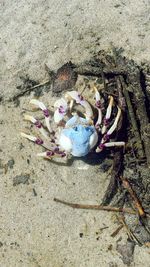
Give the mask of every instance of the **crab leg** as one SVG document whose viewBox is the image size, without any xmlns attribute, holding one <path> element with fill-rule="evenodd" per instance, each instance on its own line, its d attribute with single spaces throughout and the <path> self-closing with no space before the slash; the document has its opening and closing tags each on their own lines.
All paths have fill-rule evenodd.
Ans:
<svg viewBox="0 0 150 267">
<path fill-rule="evenodd" d="M 66 97 L 67 98 L 71 101 L 72 101 L 72 99 L 76 101 L 77 104 L 79 104 L 85 108 L 85 116 L 87 120 L 91 120 L 93 117 L 93 112 L 91 107 L 89 103 L 85 100 L 84 99 L 82 95 L 81 95 L 76 91 L 70 91 L 72 92 L 67 92 Z M 72 104 L 71 105 L 72 107 Z"/>
<path fill-rule="evenodd" d="M 38 120 L 34 118 L 34 117 L 29 115 L 25 115 L 24 118 L 24 119 L 29 121 L 33 123 L 36 127 L 37 128 L 38 128 L 42 135 L 47 139 L 49 138 L 47 131 L 44 129 L 42 123 Z"/>
<path fill-rule="evenodd" d="M 125 142 L 119 141 L 115 141 L 117 142 L 113 142 L 105 143 L 106 144 L 101 143 L 96 149 L 97 154 L 98 153 L 102 151 L 105 147 L 112 147 L 119 146 L 117 147 L 124 146 L 125 146 Z"/>
<path fill-rule="evenodd" d="M 56 148 L 56 145 L 54 144 L 49 144 L 47 142 L 43 141 L 43 139 L 35 137 L 35 136 L 30 135 L 23 132 L 21 132 L 21 136 L 24 137 L 29 140 L 35 143 L 36 144 L 40 145 L 47 149 L 53 149 L 53 146 L 55 145 Z"/>
<path fill-rule="evenodd" d="M 103 143 L 107 141 L 108 140 L 109 140 L 110 135 L 114 132 L 117 126 L 119 119 L 121 115 L 121 110 L 118 106 L 118 110 L 117 115 L 113 124 L 104 136 L 101 141 L 101 143 Z"/>
<path fill-rule="evenodd" d="M 64 118 L 65 114 L 66 115 L 68 111 L 68 106 L 67 101 L 63 98 L 62 98 L 58 100 L 54 103 L 54 107 L 57 108 L 55 112 L 54 113 L 54 119 L 55 123 L 59 124 Z"/>
<path fill-rule="evenodd" d="M 96 128 L 99 128 L 101 124 L 102 120 L 102 113 L 100 108 L 98 108 L 98 117 L 97 121 L 95 125 Z"/>
<path fill-rule="evenodd" d="M 49 159 L 51 159 L 55 157 L 62 157 L 60 158 L 66 157 L 66 153 L 62 151 L 61 152 L 58 148 L 58 150 L 55 149 L 53 150 L 46 151 L 42 153 L 38 153 L 37 156 Z"/>
<path fill-rule="evenodd" d="M 119 119 L 121 115 L 121 110 L 118 106 L 118 110 L 117 115 L 113 124 L 109 130 L 108 130 L 107 134 L 110 135 L 113 133 L 117 126 Z"/>
<path fill-rule="evenodd" d="M 110 96 L 110 99 L 108 107 L 106 113 L 104 120 L 104 124 L 102 128 L 101 132 L 103 135 L 106 131 L 109 123 L 110 115 L 111 117 L 112 108 L 114 100 L 112 96 Z"/>
<path fill-rule="evenodd" d="M 48 129 L 50 133 L 52 133 L 52 129 L 50 123 L 50 116 L 49 111 L 43 103 L 36 99 L 32 99 L 30 102 L 30 104 L 32 104 L 40 108 L 43 112 L 45 118 L 45 122 Z"/>
<path fill-rule="evenodd" d="M 96 104 L 95 104 L 98 111 L 98 119 L 95 126 L 97 127 L 95 128 L 99 128 L 100 124 L 101 126 L 102 120 L 102 115 L 101 104 L 101 100 L 100 95 L 96 87 L 94 87 L 95 93 Z"/>
</svg>

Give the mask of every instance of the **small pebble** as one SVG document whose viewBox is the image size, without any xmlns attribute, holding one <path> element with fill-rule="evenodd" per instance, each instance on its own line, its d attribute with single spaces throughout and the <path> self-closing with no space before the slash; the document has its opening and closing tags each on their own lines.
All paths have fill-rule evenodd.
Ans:
<svg viewBox="0 0 150 267">
<path fill-rule="evenodd" d="M 12 169 L 15 163 L 14 159 L 12 159 L 7 162 L 7 166 L 11 169 Z"/>
<path fill-rule="evenodd" d="M 14 186 L 18 185 L 22 183 L 23 184 L 28 184 L 28 179 L 29 181 L 30 175 L 29 174 L 25 174 L 23 175 L 18 175 L 13 178 L 13 186 Z"/>
</svg>

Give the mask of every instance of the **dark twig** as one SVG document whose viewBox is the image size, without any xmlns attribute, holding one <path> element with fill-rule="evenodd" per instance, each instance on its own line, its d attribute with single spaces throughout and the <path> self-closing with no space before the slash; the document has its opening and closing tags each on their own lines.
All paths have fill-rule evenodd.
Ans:
<svg viewBox="0 0 150 267">
<path fill-rule="evenodd" d="M 112 169 L 110 181 L 106 191 L 102 200 L 102 204 L 104 205 L 108 205 L 109 204 L 116 193 L 118 188 L 118 176 L 122 174 L 123 164 L 123 152 L 122 147 L 114 152 L 114 157 Z"/>
<path fill-rule="evenodd" d="M 122 223 L 121 225 L 119 225 L 117 229 L 111 234 L 111 237 L 114 237 L 112 238 L 116 237 L 116 236 L 123 227 Z"/>
<path fill-rule="evenodd" d="M 120 178 L 122 182 L 123 187 L 128 190 L 128 191 L 134 202 L 135 208 L 136 208 L 138 212 L 140 217 L 146 217 L 146 214 L 136 194 L 132 188 L 129 182 L 125 177 L 124 179 L 121 175 Z"/>
<path fill-rule="evenodd" d="M 121 77 L 119 77 L 121 84 L 122 84 L 122 88 L 123 92 L 126 102 L 128 110 L 128 115 L 131 121 L 131 124 L 133 129 L 133 133 L 135 137 L 138 149 L 138 152 L 139 158 L 143 158 L 144 156 L 143 148 L 140 135 L 136 119 L 132 104 L 130 98 L 127 86 L 125 83 L 123 78 Z"/>
<path fill-rule="evenodd" d="M 103 74 L 105 75 L 109 75 L 111 74 L 116 75 L 120 75 L 125 74 L 125 70 L 123 69 L 118 69 L 114 67 L 115 68 L 111 68 L 103 67 L 105 68 L 98 66 L 100 67 L 97 67 L 89 65 L 80 65 L 82 66 L 78 66 L 73 70 L 76 71 L 78 74 L 83 75 L 97 76 L 101 76 L 102 72 L 103 69 Z"/>
<path fill-rule="evenodd" d="M 111 201 L 114 196 L 117 192 L 118 186 L 118 179 L 121 174 L 122 176 L 123 170 L 123 149 L 121 148 L 116 148 L 114 151 L 114 157 L 112 169 L 110 181 L 104 196 L 102 202 L 103 205 L 108 205 Z M 124 107 L 122 107 L 122 117 L 119 122 L 117 129 L 116 136 L 116 140 L 117 140 L 121 137 L 122 140 L 126 139 L 125 138 L 125 133 L 124 129 L 122 132 L 122 127 L 124 119 Z M 117 84 L 118 94 L 123 100 L 123 97 L 120 84 L 118 79 L 117 80 Z"/>
<path fill-rule="evenodd" d="M 143 208 L 141 203 L 136 194 L 132 188 L 129 182 L 126 178 L 120 177 L 121 181 L 122 181 L 122 185 L 123 185 L 125 189 L 127 189 L 130 195 L 134 202 L 135 208 L 137 209 L 140 219 L 140 221 L 143 225 L 145 229 L 148 233 L 149 234 L 150 234 L 150 230 L 148 226 L 147 225 L 147 215 Z"/>
<path fill-rule="evenodd" d="M 131 83 L 133 88 L 134 95 L 136 107 L 137 107 L 136 112 L 139 122 L 140 126 L 140 130 L 141 138 L 143 142 L 148 165 L 150 168 L 150 125 L 148 116 L 146 108 L 146 101 L 144 93 L 141 86 L 141 77 L 139 69 L 137 68 L 129 77 Z"/>
<path fill-rule="evenodd" d="M 47 80 L 43 82 L 32 87 L 29 87 L 24 90 L 23 91 L 19 93 L 12 97 L 14 98 L 10 99 L 10 100 L 14 100 L 13 101 L 21 97 L 30 92 L 31 92 L 40 87 L 46 85 L 50 83 L 50 80 Z"/>
<path fill-rule="evenodd" d="M 73 208 L 79 209 L 83 209 L 98 210 L 108 211 L 115 212 L 120 212 L 132 214 L 136 214 L 136 213 L 133 209 L 123 208 L 109 206 L 97 205 L 87 205 L 67 202 L 56 198 L 54 198 L 54 201 L 65 205 L 69 206 Z"/>
</svg>

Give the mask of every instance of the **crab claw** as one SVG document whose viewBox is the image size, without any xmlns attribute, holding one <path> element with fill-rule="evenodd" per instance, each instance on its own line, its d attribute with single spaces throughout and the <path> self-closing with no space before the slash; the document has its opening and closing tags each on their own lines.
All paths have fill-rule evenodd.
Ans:
<svg viewBox="0 0 150 267">
<path fill-rule="evenodd" d="M 83 104 L 85 100 L 84 100 L 82 95 L 81 95 L 76 91 L 69 91 L 71 92 L 67 92 L 66 95 L 67 98 L 74 99 L 75 100 L 77 104 L 81 104 L 82 105 Z"/>
<path fill-rule="evenodd" d="M 63 98 L 62 98 L 58 100 L 54 103 L 54 107 L 57 108 L 55 112 L 54 113 L 54 121 L 57 123 L 59 123 L 64 117 L 67 113 L 68 109 L 67 101 Z"/>
<path fill-rule="evenodd" d="M 87 120 L 91 120 L 93 117 L 93 112 L 91 107 L 89 103 L 85 100 L 84 99 L 82 95 L 81 95 L 76 91 L 70 91 L 72 92 L 67 92 L 66 97 L 67 98 L 70 100 L 72 100 L 72 99 L 76 101 L 77 104 L 79 104 L 85 108 L 85 116 Z"/>
</svg>

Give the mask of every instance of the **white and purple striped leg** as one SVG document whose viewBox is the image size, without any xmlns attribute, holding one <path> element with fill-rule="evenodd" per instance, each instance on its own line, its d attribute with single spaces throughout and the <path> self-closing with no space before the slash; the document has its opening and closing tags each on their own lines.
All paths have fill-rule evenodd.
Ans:
<svg viewBox="0 0 150 267">
<path fill-rule="evenodd" d="M 120 147 L 122 146 L 123 148 L 125 146 L 125 142 L 119 141 L 117 141 L 115 142 L 101 143 L 96 149 L 96 153 L 97 153 L 101 152 L 104 148 L 111 147 L 117 147 L 115 146 Z"/>
<path fill-rule="evenodd" d="M 106 142 L 110 139 L 111 134 L 114 132 L 117 127 L 117 125 L 121 115 L 121 110 L 118 106 L 118 111 L 115 119 L 113 124 L 107 132 L 103 137 L 101 141 L 102 144 Z"/>
<path fill-rule="evenodd" d="M 51 159 L 55 157 L 65 158 L 66 157 L 67 159 L 67 154 L 63 151 L 60 150 L 59 147 L 54 144 L 49 144 L 49 143 L 44 141 L 43 139 L 36 137 L 32 135 L 29 135 L 25 133 L 21 132 L 21 136 L 24 137 L 38 145 L 39 145 L 49 150 L 46 151 L 41 153 L 36 154 L 38 155 L 37 156 L 49 159 Z"/>
<path fill-rule="evenodd" d="M 60 151 L 59 148 L 54 148 L 56 149 L 46 151 L 42 153 L 38 153 L 37 156 L 42 157 L 47 159 L 51 159 L 55 157 L 63 158 L 67 158 L 67 154 L 63 151 Z"/>
<path fill-rule="evenodd" d="M 96 129 L 100 130 L 100 128 L 102 121 L 102 107 L 103 109 L 102 104 L 102 100 L 98 91 L 96 87 L 94 87 L 95 93 L 95 98 L 96 102 L 95 105 L 98 111 L 98 118 L 96 122 L 95 127 Z"/>
<path fill-rule="evenodd" d="M 49 111 L 43 103 L 36 99 L 32 99 L 30 102 L 30 104 L 32 104 L 40 108 L 43 112 L 45 119 L 46 126 L 50 133 L 51 133 L 53 132 L 51 126 L 50 122 L 51 118 Z"/>
<path fill-rule="evenodd" d="M 96 150 L 96 152 L 100 152 L 106 147 L 122 146 L 125 146 L 125 142 L 120 141 L 112 142 L 108 142 L 112 133 L 114 132 L 117 127 L 117 125 L 121 115 L 121 110 L 118 106 L 118 110 L 117 115 L 113 124 L 107 132 L 103 137 L 100 144 L 99 145 Z"/>
<path fill-rule="evenodd" d="M 67 115 L 68 110 L 68 106 L 67 101 L 63 98 L 62 98 L 58 100 L 54 103 L 54 106 L 56 109 L 54 113 L 54 120 L 56 124 L 58 124 L 63 121 L 63 120 L 65 116 L 66 115 Z"/>
<path fill-rule="evenodd" d="M 44 137 L 44 138 L 49 139 L 50 137 L 49 138 L 48 133 L 44 128 L 41 122 L 37 119 L 32 116 L 28 115 L 24 115 L 24 119 L 33 123 L 35 126 L 40 132 Z"/>
<path fill-rule="evenodd" d="M 108 127 L 110 118 L 111 116 L 113 104 L 114 100 L 112 96 L 110 96 L 109 104 L 107 108 L 105 117 L 103 121 L 104 124 L 102 128 L 101 132 L 103 135 L 106 131 Z"/>
<path fill-rule="evenodd" d="M 27 134 L 23 132 L 21 132 L 21 136 L 33 142 L 38 145 L 40 145 L 45 148 L 47 149 L 51 149 L 49 150 L 56 148 L 56 144 L 55 143 L 51 143 L 40 138 L 32 135 Z"/>
</svg>

